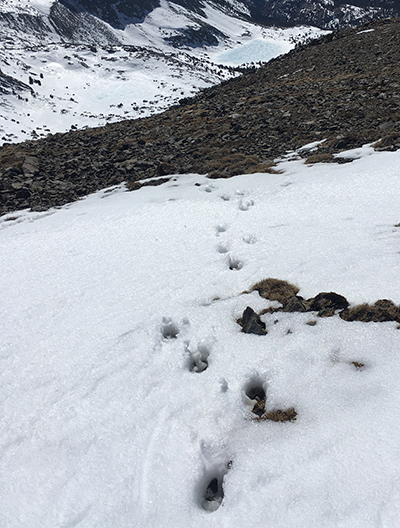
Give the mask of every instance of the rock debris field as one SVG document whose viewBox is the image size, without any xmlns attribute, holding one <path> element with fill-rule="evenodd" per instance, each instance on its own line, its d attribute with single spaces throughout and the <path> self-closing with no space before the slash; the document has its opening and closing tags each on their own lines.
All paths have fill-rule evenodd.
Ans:
<svg viewBox="0 0 400 528">
<path fill-rule="evenodd" d="M 53 135 L 40 140 L 5 146 L 0 149 L 0 214 L 27 208 L 38 211 L 65 204 L 99 189 L 124 182 L 132 189 L 139 187 L 138 181 L 156 176 L 193 172 L 207 174 L 210 178 L 227 177 L 235 174 L 274 171 L 274 159 L 307 144 L 321 142 L 311 151 L 307 151 L 308 162 L 331 161 L 344 162 L 350 159 L 333 158 L 334 153 L 372 143 L 377 150 L 395 150 L 400 147 L 400 19 L 389 19 L 369 23 L 361 27 L 327 35 L 271 61 L 263 67 L 204 91 L 195 97 L 186 99 L 163 113 L 147 118 L 125 121 L 98 128 Z"/>
</svg>

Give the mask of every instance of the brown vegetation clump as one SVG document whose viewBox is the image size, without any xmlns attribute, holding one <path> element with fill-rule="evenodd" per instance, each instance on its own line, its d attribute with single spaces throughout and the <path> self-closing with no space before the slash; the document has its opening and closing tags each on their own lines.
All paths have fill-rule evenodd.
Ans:
<svg viewBox="0 0 400 528">
<path fill-rule="evenodd" d="M 284 304 L 299 292 L 299 288 L 296 286 L 286 281 L 273 278 L 267 278 L 257 283 L 251 288 L 250 292 L 257 290 L 259 292 L 260 296 L 271 301 L 277 301 Z"/>
<path fill-rule="evenodd" d="M 395 321 L 400 322 L 400 306 L 396 306 L 391 300 L 383 299 L 377 301 L 372 305 L 366 303 L 353 307 L 347 308 L 340 313 L 341 318 L 347 321 L 378 322 Z"/>
<path fill-rule="evenodd" d="M 255 419 L 261 421 L 269 420 L 276 422 L 283 422 L 292 421 L 296 420 L 297 413 L 293 407 L 285 410 L 272 410 Z"/>
<path fill-rule="evenodd" d="M 364 368 L 365 366 L 365 364 L 357 361 L 352 361 L 351 363 L 355 368 L 359 370 Z"/>
<path fill-rule="evenodd" d="M 258 156 L 248 156 L 239 153 L 231 154 L 217 158 L 217 155 L 209 164 L 211 169 L 208 173 L 208 178 L 212 179 L 225 178 L 229 178 L 236 175 L 255 173 L 279 173 L 281 172 L 273 168 L 277 165 L 274 161 L 270 161 L 260 162 Z"/>
<path fill-rule="evenodd" d="M 400 133 L 395 130 L 391 130 L 384 135 L 380 140 L 373 144 L 374 149 L 379 151 L 380 150 L 397 150 L 400 146 Z"/>
<path fill-rule="evenodd" d="M 316 153 L 308 156 L 307 157 L 305 162 L 306 164 L 325 163 L 330 163 L 334 161 L 334 156 L 330 153 Z"/>
</svg>

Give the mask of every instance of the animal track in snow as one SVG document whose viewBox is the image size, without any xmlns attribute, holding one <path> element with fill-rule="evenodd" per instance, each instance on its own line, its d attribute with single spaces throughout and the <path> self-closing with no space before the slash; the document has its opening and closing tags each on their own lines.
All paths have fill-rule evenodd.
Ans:
<svg viewBox="0 0 400 528">
<path fill-rule="evenodd" d="M 251 408 L 251 412 L 255 415 L 255 420 L 260 421 L 287 422 L 291 422 L 296 421 L 297 413 L 293 407 L 282 409 L 276 409 L 266 412 L 266 395 L 265 384 L 259 375 L 255 375 L 245 384 L 243 391 L 243 396 L 245 404 Z"/>
<path fill-rule="evenodd" d="M 253 375 L 245 385 L 243 391 L 243 393 L 245 404 L 251 407 L 252 413 L 253 413 L 260 417 L 265 413 L 266 397 L 265 383 L 259 375 Z"/>
<path fill-rule="evenodd" d="M 209 341 L 203 340 L 198 343 L 196 349 L 191 352 L 188 341 L 185 345 L 187 351 L 189 355 L 188 364 L 188 368 L 190 372 L 200 373 L 204 371 L 208 368 L 208 360 L 212 347 Z"/>
<path fill-rule="evenodd" d="M 249 198 L 242 198 L 239 202 L 239 209 L 242 211 L 248 211 L 249 208 L 253 206 L 254 206 L 255 201 Z"/>
<path fill-rule="evenodd" d="M 200 191 L 210 193 L 214 192 L 217 188 L 217 186 L 213 184 L 206 184 L 204 185 L 199 185 L 198 188 Z"/>
<path fill-rule="evenodd" d="M 197 489 L 197 500 L 201 508 L 209 512 L 214 512 L 221 506 L 224 496 L 223 482 L 225 476 L 233 464 L 231 460 L 226 463 L 218 463 L 206 469 Z"/>
<path fill-rule="evenodd" d="M 217 236 L 221 233 L 226 232 L 228 228 L 229 227 L 225 224 L 217 224 L 216 228 Z"/>
<path fill-rule="evenodd" d="M 258 241 L 257 240 L 256 236 L 252 234 L 248 234 L 248 235 L 243 236 L 243 241 L 246 243 L 250 245 L 254 244 Z"/>
<path fill-rule="evenodd" d="M 163 336 L 165 339 L 169 339 L 176 338 L 179 333 L 179 328 L 177 324 L 171 318 L 167 317 L 163 317 L 162 321 L 161 332 Z"/>
<path fill-rule="evenodd" d="M 229 264 L 229 269 L 232 270 L 241 270 L 243 267 L 244 263 L 238 258 L 233 256 L 229 256 L 228 262 Z"/>
<path fill-rule="evenodd" d="M 227 253 L 228 253 L 229 249 L 229 244 L 225 243 L 219 243 L 217 247 L 217 252 L 222 254 Z"/>
</svg>

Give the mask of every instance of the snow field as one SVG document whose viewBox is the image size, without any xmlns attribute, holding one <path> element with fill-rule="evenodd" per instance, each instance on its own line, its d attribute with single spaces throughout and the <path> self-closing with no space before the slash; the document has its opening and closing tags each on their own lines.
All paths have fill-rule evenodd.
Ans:
<svg viewBox="0 0 400 528">
<path fill-rule="evenodd" d="M 181 175 L 160 186 L 128 193 L 121 187 L 99 192 L 69 206 L 44 213 L 19 212 L 0 217 L 0 286 L 1 290 L 0 393 L 3 404 L 0 425 L 0 525 L 18 527 L 230 527 L 317 528 L 397 526 L 400 518 L 399 499 L 398 405 L 399 333 L 396 323 L 348 323 L 336 316 L 321 319 L 312 313 L 263 314 L 269 335 L 242 334 L 236 321 L 248 305 L 258 312 L 271 304 L 256 293 L 242 293 L 264 277 L 276 277 L 297 284 L 305 298 L 330 290 L 345 295 L 351 304 L 388 298 L 400 303 L 398 280 L 399 258 L 398 175 L 399 153 L 374 153 L 367 146 L 356 153 L 359 159 L 348 164 L 305 166 L 300 160 L 282 161 L 283 174 L 258 174 L 211 181 L 200 175 Z M 245 388 L 262 383 L 267 395 L 266 410 L 294 407 L 299 415 L 293 423 L 255 422 Z M 222 505 L 205 501 L 206 487 L 214 477 L 223 485 Z M 207 364 L 207 369 L 192 370 L 193 360 Z M 242 265 L 230 270 L 233 259 Z"/>
</svg>

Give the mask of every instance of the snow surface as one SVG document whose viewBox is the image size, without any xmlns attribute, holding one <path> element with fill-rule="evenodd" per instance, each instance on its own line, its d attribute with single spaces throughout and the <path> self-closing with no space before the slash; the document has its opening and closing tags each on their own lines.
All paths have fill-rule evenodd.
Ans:
<svg viewBox="0 0 400 528">
<path fill-rule="evenodd" d="M 296 283 L 305 298 L 331 290 L 346 296 L 351 303 L 371 302 L 387 297 L 400 304 L 399 266 L 400 252 L 398 167 L 400 152 L 373 152 L 367 145 L 352 163 L 305 165 L 292 154 L 278 166 L 284 173 L 246 175 L 224 180 L 209 180 L 203 175 L 179 175 L 163 185 L 126 193 L 123 186 L 104 190 L 68 206 L 43 213 L 17 212 L 0 217 L 0 337 L 0 393 L 2 404 L 0 427 L 0 526 L 17 528 L 128 527 L 337 528 L 398 527 L 400 522 L 399 380 L 399 331 L 396 323 L 348 323 L 336 316 L 321 319 L 312 314 L 264 314 L 268 336 L 242 334 L 236 320 L 248 305 L 258 311 L 271 305 L 256 293 L 242 293 L 262 278 L 275 277 Z M 263 384 L 267 394 L 267 409 L 295 407 L 298 415 L 294 423 L 255 422 L 244 391 L 249 382 Z M 221 506 L 210 504 L 207 512 L 203 507 L 205 488 L 213 476 L 223 481 L 224 497 Z M 208 368 L 201 373 L 188 370 L 192 360 L 208 360 Z M 356 370 L 353 361 L 366 365 Z M 238 269 L 229 269 L 234 260 Z"/>
</svg>

